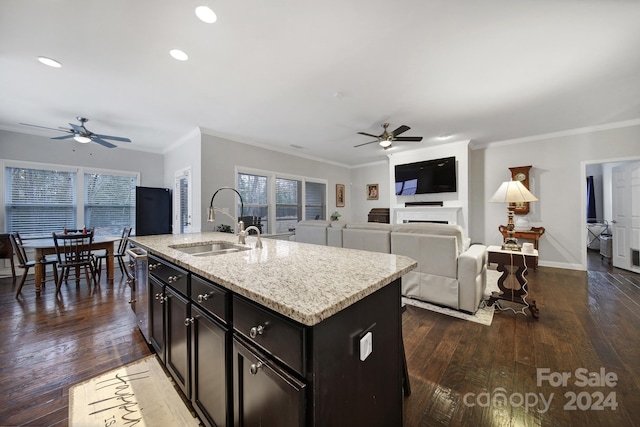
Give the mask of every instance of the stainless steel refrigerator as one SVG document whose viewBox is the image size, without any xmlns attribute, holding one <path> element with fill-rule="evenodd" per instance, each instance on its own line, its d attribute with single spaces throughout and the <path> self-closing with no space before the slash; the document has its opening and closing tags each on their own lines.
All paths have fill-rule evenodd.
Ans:
<svg viewBox="0 0 640 427">
<path fill-rule="evenodd" d="M 171 190 L 167 188 L 139 187 L 136 187 L 136 227 L 135 234 L 138 236 L 164 234 L 172 234 L 172 197 Z"/>
</svg>

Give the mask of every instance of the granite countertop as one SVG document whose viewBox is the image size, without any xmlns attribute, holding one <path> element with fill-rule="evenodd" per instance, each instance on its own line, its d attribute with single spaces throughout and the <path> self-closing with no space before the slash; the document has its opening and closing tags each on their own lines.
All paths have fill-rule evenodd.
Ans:
<svg viewBox="0 0 640 427">
<path fill-rule="evenodd" d="M 228 254 L 200 257 L 189 255 L 170 246 L 184 246 L 215 242 L 228 242 L 237 244 L 237 236 L 227 233 L 204 232 L 188 234 L 139 236 L 129 238 L 133 243 L 157 255 L 254 301 L 300 323 L 311 326 L 316 324 L 399 278 L 417 266 L 417 261 L 403 256 L 262 238 L 263 249 L 255 249 L 256 236 L 247 236 L 245 243 L 253 249 Z"/>
</svg>

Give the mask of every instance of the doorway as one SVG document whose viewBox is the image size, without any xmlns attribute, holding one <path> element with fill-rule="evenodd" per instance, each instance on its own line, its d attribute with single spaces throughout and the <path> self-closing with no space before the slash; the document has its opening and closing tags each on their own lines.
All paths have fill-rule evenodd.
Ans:
<svg viewBox="0 0 640 427">
<path fill-rule="evenodd" d="M 635 272 L 634 269 L 622 269 L 614 267 L 613 255 L 616 251 L 616 240 L 620 244 L 631 241 L 630 230 L 624 231 L 625 235 L 618 239 L 613 237 L 616 220 L 615 216 L 620 204 L 614 205 L 614 169 L 624 165 L 632 164 L 639 161 L 640 157 L 625 158 L 583 162 L 581 220 L 584 232 L 583 239 L 585 250 L 583 254 L 583 266 L 588 270 L 603 271 L 620 273 L 627 272 Z M 594 196 L 595 202 L 591 199 L 590 196 Z M 619 228 L 614 232 L 619 233 Z M 593 177 L 590 183 L 589 177 Z"/>
</svg>

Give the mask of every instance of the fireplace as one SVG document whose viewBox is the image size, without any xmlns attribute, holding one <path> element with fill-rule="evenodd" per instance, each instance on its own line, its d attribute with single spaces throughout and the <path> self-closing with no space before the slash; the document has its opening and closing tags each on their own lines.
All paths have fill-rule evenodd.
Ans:
<svg viewBox="0 0 640 427">
<path fill-rule="evenodd" d="M 461 222 L 462 207 L 447 207 L 425 206 L 420 207 L 414 207 L 398 208 L 394 209 L 394 223 L 398 224 L 414 222 L 425 222 L 449 224 L 459 225 Z"/>
</svg>

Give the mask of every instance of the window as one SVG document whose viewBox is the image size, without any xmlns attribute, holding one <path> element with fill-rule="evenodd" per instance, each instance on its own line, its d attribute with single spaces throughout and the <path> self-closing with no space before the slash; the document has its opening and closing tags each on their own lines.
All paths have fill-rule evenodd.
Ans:
<svg viewBox="0 0 640 427">
<path fill-rule="evenodd" d="M 300 203 L 301 182 L 296 180 L 276 178 L 276 234 L 288 232 L 290 228 L 294 228 L 297 223 L 301 218 L 302 207 Z"/>
<path fill-rule="evenodd" d="M 61 230 L 65 227 L 75 229 L 77 220 L 76 197 L 76 186 L 77 176 L 75 172 L 51 170 L 22 168 L 6 167 L 5 174 L 6 195 L 5 196 L 7 232 L 19 231 L 24 237 L 51 235 L 52 230 Z"/>
<path fill-rule="evenodd" d="M 133 173 L 115 172 L 106 173 L 101 171 L 59 169 L 35 164 L 22 166 L 5 166 L 5 193 L 6 227 L 7 232 L 19 231 L 24 237 L 50 236 L 52 231 L 85 227 L 95 229 L 96 235 L 120 235 L 124 226 L 132 226 L 135 222 L 135 188 L 138 182 L 138 175 Z"/>
<path fill-rule="evenodd" d="M 302 177 L 281 176 L 275 173 L 262 171 L 256 172 L 243 171 L 237 173 L 238 190 L 244 201 L 244 216 L 257 216 L 261 221 L 263 233 L 274 234 L 287 233 L 302 219 L 326 219 L 326 183 L 318 180 L 312 180 Z M 240 215 L 240 205 L 238 205 L 238 215 Z"/>
<path fill-rule="evenodd" d="M 238 191 L 242 196 L 244 203 L 244 216 L 253 216 L 259 218 L 262 225 L 262 229 L 265 234 L 269 227 L 268 202 L 268 183 L 267 176 L 254 175 L 243 173 L 238 173 Z M 243 215 L 241 211 L 241 206 L 239 203 L 237 212 L 239 216 Z"/>
<path fill-rule="evenodd" d="M 94 228 L 95 235 L 120 235 L 124 226 L 131 227 L 135 222 L 135 189 L 137 182 L 137 176 L 123 176 L 94 173 L 84 173 L 85 196 L 84 215 L 84 222 L 87 227 Z"/>
<path fill-rule="evenodd" d="M 305 182 L 305 220 L 326 219 L 325 213 L 326 211 L 326 186 L 324 183 L 312 182 Z"/>
</svg>

